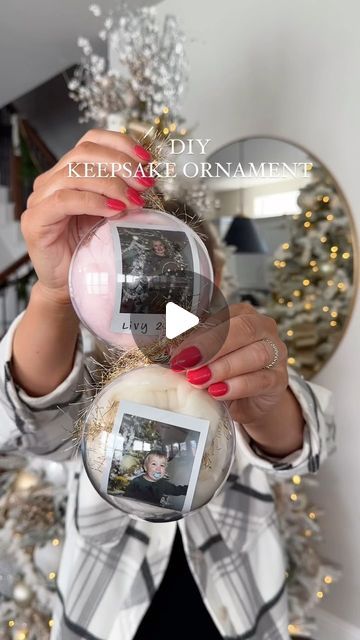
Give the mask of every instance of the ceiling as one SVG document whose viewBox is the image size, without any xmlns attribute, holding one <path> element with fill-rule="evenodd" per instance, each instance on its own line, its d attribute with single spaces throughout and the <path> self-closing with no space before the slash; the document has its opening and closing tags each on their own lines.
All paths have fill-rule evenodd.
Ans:
<svg viewBox="0 0 360 640">
<path fill-rule="evenodd" d="M 77 37 L 81 35 L 91 38 L 95 37 L 101 27 L 101 19 L 93 16 L 88 9 L 90 0 L 31 0 L 31 2 L 22 0 L 0 0 L 0 107 L 5 105 L 46 81 L 79 61 L 80 50 L 77 45 Z M 131 6 L 141 6 L 157 4 L 163 0 L 131 0 Z M 104 11 L 115 5 L 115 0 L 98 0 Z"/>
</svg>

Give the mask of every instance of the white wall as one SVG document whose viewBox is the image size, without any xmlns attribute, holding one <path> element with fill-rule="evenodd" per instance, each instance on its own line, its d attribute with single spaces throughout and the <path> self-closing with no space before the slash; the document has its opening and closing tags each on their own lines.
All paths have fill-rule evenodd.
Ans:
<svg viewBox="0 0 360 640">
<path fill-rule="evenodd" d="M 358 29 L 360 18 L 360 4 L 358 0 L 304 0 L 297 2 L 286 0 L 234 0 L 185 2 L 181 0 L 165 0 L 159 7 L 159 11 L 175 13 L 189 36 L 190 86 L 185 111 L 189 125 L 199 122 L 195 137 L 212 138 L 211 151 L 240 137 L 263 134 L 283 137 L 306 147 L 326 164 L 343 188 L 358 227 L 360 223 L 360 196 L 358 170 L 360 131 L 359 107 L 360 95 L 360 43 Z M 325 509 L 324 527 L 326 539 L 322 549 L 329 557 L 343 564 L 344 576 L 321 606 L 360 628 L 360 557 L 359 458 L 360 452 L 359 405 L 360 303 L 358 299 L 347 333 L 338 350 L 318 378 L 319 382 L 334 390 L 338 428 L 338 452 L 325 466 L 320 475 L 321 486 L 317 492 L 318 501 Z"/>
</svg>

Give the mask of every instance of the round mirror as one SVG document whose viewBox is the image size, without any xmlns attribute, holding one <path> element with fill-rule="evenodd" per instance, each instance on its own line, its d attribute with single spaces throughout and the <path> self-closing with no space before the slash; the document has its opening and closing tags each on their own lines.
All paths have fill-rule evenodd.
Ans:
<svg viewBox="0 0 360 640">
<path fill-rule="evenodd" d="M 289 354 L 288 362 L 307 378 L 312 377 L 330 357 L 338 345 L 350 316 L 354 297 L 354 254 L 356 243 L 354 226 L 348 205 L 335 179 L 321 162 L 304 149 L 285 141 L 269 137 L 254 137 L 231 143 L 215 152 L 207 159 L 211 166 L 211 176 L 206 183 L 213 192 L 217 215 L 214 221 L 221 237 L 230 248 L 228 252 L 228 265 L 235 288 L 233 300 L 242 301 L 247 300 L 277 321 L 281 337 L 287 345 Z"/>
</svg>

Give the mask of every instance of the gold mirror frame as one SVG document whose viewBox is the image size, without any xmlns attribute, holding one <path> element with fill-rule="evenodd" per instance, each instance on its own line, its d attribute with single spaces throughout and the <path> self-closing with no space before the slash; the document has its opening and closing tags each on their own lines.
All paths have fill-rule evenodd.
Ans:
<svg viewBox="0 0 360 640">
<path fill-rule="evenodd" d="M 359 286 L 359 247 L 357 230 L 350 206 L 342 188 L 337 180 L 324 162 L 316 155 L 302 145 L 285 138 L 271 135 L 257 135 L 251 136 L 247 136 L 228 143 L 216 149 L 207 157 L 207 161 L 211 162 L 214 156 L 234 144 L 239 144 L 255 140 L 265 140 L 283 143 L 301 151 L 308 156 L 313 165 L 321 167 L 328 175 L 331 179 L 337 195 L 340 200 L 343 209 L 347 217 L 351 239 L 353 259 L 352 276 L 352 296 L 349 300 L 348 312 L 337 341 L 335 342 L 331 351 L 322 361 L 320 366 L 312 371 L 304 370 L 289 358 L 289 364 L 298 369 L 307 379 L 311 379 L 315 375 L 327 364 L 335 353 L 347 331 L 353 313 Z M 264 310 L 267 314 L 271 315 L 270 311 Z M 289 346 L 289 342 L 283 337 L 284 340 Z"/>
</svg>

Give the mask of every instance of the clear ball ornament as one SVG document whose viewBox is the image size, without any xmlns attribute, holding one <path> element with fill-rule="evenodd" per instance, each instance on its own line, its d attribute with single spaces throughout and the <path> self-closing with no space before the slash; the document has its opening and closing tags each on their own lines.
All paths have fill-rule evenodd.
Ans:
<svg viewBox="0 0 360 640">
<path fill-rule="evenodd" d="M 154 522 L 165 522 L 179 519 L 203 506 L 220 493 L 232 466 L 235 448 L 235 427 L 225 404 L 215 400 L 204 390 L 196 389 L 183 377 L 164 366 L 154 364 L 129 370 L 107 385 L 95 398 L 86 415 L 82 440 L 82 453 L 86 471 L 97 492 L 110 504 L 133 517 Z"/>
<path fill-rule="evenodd" d="M 187 225 L 176 217 L 165 212 L 148 209 L 131 209 L 114 218 L 102 220 L 82 239 L 74 253 L 69 272 L 69 289 L 74 308 L 81 321 L 95 336 L 108 344 L 124 349 L 150 344 L 164 337 L 166 303 L 172 302 L 198 316 L 208 310 L 212 296 L 213 270 L 206 247 L 197 234 Z"/>
</svg>

